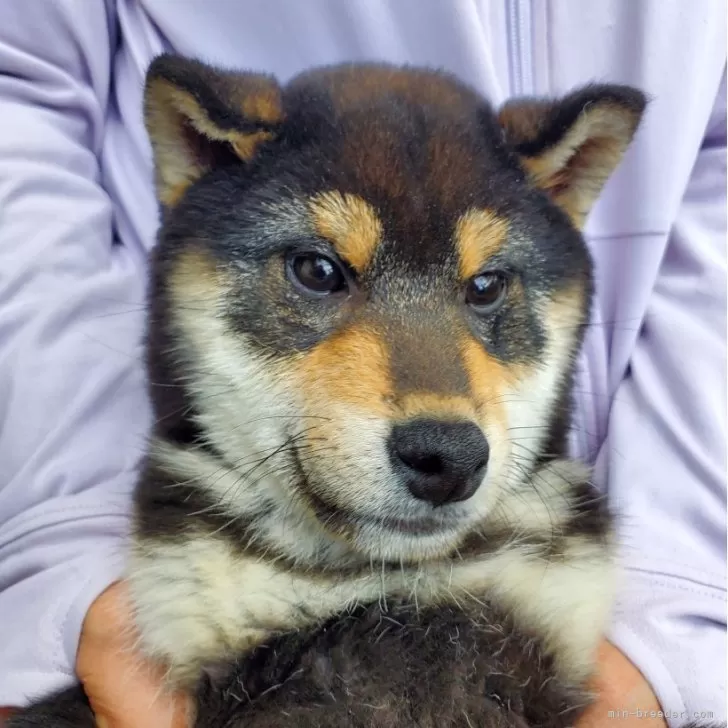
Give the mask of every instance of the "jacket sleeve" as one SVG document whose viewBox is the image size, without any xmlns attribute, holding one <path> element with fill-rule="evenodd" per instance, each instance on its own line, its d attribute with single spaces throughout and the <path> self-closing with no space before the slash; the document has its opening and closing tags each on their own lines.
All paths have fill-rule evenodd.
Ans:
<svg viewBox="0 0 728 728">
<path fill-rule="evenodd" d="M 80 628 L 89 604 L 121 573 L 134 472 L 149 417 L 140 352 L 144 277 L 134 256 L 113 234 L 113 206 L 100 184 L 103 169 L 100 159 L 108 103 L 115 28 L 110 6 L 99 0 L 3 0 L 0 9 L 0 705 L 22 706 L 31 698 L 71 683 Z"/>
<path fill-rule="evenodd" d="M 655 691 L 672 727 L 696 718 L 725 721 L 726 625 L 725 575 L 726 561 L 726 82 L 724 74 L 705 140 L 697 157 L 669 242 L 652 297 L 626 376 L 615 397 L 609 424 L 609 489 L 621 518 L 622 557 L 628 568 L 620 586 L 611 639 L 645 675 Z"/>
</svg>

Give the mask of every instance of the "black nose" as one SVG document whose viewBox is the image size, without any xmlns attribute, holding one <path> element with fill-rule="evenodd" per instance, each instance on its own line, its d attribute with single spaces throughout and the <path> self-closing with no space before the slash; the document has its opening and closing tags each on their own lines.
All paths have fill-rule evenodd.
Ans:
<svg viewBox="0 0 728 728">
<path fill-rule="evenodd" d="M 489 455 L 488 443 L 479 427 L 469 422 L 449 422 L 421 419 L 394 426 L 389 439 L 391 461 L 395 469 L 405 481 L 410 491 L 416 498 L 427 501 L 437 506 L 445 503 L 466 500 L 476 492 L 483 478 Z"/>
</svg>

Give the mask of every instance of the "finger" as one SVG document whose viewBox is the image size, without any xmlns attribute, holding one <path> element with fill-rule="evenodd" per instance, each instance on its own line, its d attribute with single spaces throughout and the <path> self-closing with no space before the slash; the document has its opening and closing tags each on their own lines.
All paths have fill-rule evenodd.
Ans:
<svg viewBox="0 0 728 728">
<path fill-rule="evenodd" d="M 108 728 L 186 728 L 188 712 L 191 706 L 189 697 L 181 692 L 170 692 L 165 689 L 163 671 L 142 661 L 130 652 L 101 654 L 93 670 L 84 676 L 84 686 L 99 725 L 104 725 Z"/>
<path fill-rule="evenodd" d="M 163 694 L 147 694 L 137 691 L 126 695 L 128 701 L 123 706 L 117 702 L 110 702 L 106 700 L 100 703 L 96 701 L 90 701 L 99 728 L 188 728 L 189 705 L 186 696 Z"/>
<path fill-rule="evenodd" d="M 186 709 L 175 701 L 157 701 L 146 710 L 143 705 L 136 703 L 132 705 L 122 714 L 111 712 L 106 714 L 94 711 L 97 728 L 188 728 L 189 724 Z"/>
<path fill-rule="evenodd" d="M 646 679 L 627 657 L 613 645 L 605 640 L 600 647 L 597 662 L 597 669 L 591 687 L 596 695 L 596 700 L 583 714 L 578 722 L 578 728 L 611 728 L 615 722 L 614 718 L 618 716 L 620 728 L 667 728 L 665 719 L 651 716 L 660 712 L 660 704 Z"/>
</svg>

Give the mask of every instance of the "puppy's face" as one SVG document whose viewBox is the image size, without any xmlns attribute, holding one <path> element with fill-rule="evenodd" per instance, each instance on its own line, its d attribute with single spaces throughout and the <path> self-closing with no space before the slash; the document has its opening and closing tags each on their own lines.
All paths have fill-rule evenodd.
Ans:
<svg viewBox="0 0 728 728">
<path fill-rule="evenodd" d="M 156 157 L 158 188 L 165 216 L 156 262 L 152 315 L 152 375 L 181 386 L 185 417 L 162 411 L 168 440 L 184 431 L 241 476 L 232 494 L 206 485 L 231 512 L 271 514 L 369 558 L 409 561 L 442 556 L 506 500 L 539 459 L 562 445 L 570 378 L 591 296 L 591 265 L 578 227 L 632 137 L 645 103 L 636 91 L 614 87 L 592 87 L 552 104 L 531 102 L 507 107 L 497 117 L 479 96 L 443 74 L 383 67 L 341 67 L 304 74 L 282 89 L 266 76 L 223 74 L 193 62 L 166 57 L 152 64 L 147 89 L 147 118 Z"/>
</svg>

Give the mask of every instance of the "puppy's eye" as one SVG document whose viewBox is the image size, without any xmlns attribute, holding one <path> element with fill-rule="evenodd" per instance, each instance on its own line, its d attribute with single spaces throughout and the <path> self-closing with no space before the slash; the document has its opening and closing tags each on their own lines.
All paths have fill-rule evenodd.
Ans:
<svg viewBox="0 0 728 728">
<path fill-rule="evenodd" d="M 466 291 L 466 302 L 479 314 L 491 313 L 501 305 L 506 296 L 508 283 L 505 274 L 498 272 L 485 272 L 475 276 L 469 281 Z"/>
<path fill-rule="evenodd" d="M 348 288 L 346 277 L 339 264 L 327 257 L 315 252 L 307 252 L 305 253 L 295 253 L 288 256 L 286 266 L 289 278 L 300 288 L 306 292 L 319 296 L 323 296 L 344 291 Z"/>
</svg>

